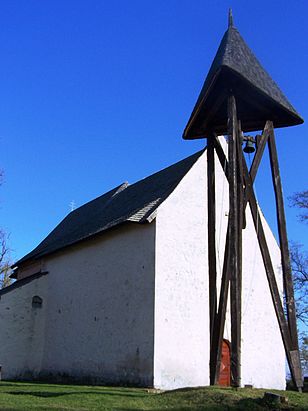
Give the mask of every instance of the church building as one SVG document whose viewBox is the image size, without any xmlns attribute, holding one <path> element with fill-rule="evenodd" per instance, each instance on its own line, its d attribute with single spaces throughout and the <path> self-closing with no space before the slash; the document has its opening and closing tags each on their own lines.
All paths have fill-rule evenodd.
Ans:
<svg viewBox="0 0 308 411">
<path fill-rule="evenodd" d="M 73 211 L 32 251 L 13 265 L 15 283 L 0 291 L 0 361 L 3 379 L 21 379 L 129 385 L 170 389 L 214 384 L 285 389 L 285 359 L 287 355 L 294 380 L 301 381 L 296 346 L 297 337 L 281 314 L 285 270 L 280 249 L 253 195 L 253 183 L 266 142 L 273 144 L 273 128 L 299 124 L 302 120 L 277 86 L 261 66 L 236 29 L 230 16 L 228 29 L 223 38 L 191 117 L 184 132 L 184 139 L 207 138 L 206 148 L 134 184 L 124 183 Z M 249 172 L 242 151 L 251 152 L 257 150 Z M 248 137 L 247 132 L 261 130 L 261 134 Z M 292 320 L 292 298 L 290 302 L 288 319 Z"/>
</svg>

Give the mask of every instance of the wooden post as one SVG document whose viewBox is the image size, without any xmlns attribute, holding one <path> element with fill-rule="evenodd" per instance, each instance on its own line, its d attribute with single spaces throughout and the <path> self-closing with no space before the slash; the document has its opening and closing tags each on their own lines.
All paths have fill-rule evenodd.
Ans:
<svg viewBox="0 0 308 411">
<path fill-rule="evenodd" d="M 274 131 L 273 127 L 272 127 L 270 136 L 268 142 L 273 185 L 275 194 L 277 218 L 279 238 L 281 252 L 282 268 L 283 274 L 287 316 L 291 340 L 291 347 L 294 352 L 293 357 L 297 364 L 296 368 L 296 380 L 297 378 L 296 384 L 298 387 L 302 387 L 302 376 L 300 364 L 296 318 L 296 313 L 294 297 L 294 292 L 292 275 L 288 242 L 285 216 L 281 181 Z"/>
<path fill-rule="evenodd" d="M 235 287 L 236 303 L 236 313 L 237 319 L 236 324 L 237 328 L 236 332 L 238 343 L 238 349 L 239 375 L 239 379 L 238 386 L 240 385 L 241 371 L 240 363 L 241 359 L 241 332 L 242 310 L 242 230 L 246 223 L 244 208 L 244 192 L 243 169 L 243 163 L 242 165 L 243 158 L 242 154 L 241 133 L 241 123 L 242 122 L 238 121 L 236 148 L 237 152 L 237 157 L 238 171 L 237 180 L 238 202 L 238 228 L 238 249 L 237 256 L 238 260 L 237 267 L 238 269 Z"/>
<path fill-rule="evenodd" d="M 210 347 L 212 347 L 213 341 L 214 325 L 217 308 L 217 298 L 216 283 L 217 279 L 216 260 L 216 226 L 215 193 L 215 174 L 214 151 L 214 136 L 208 137 L 207 146 L 207 174 L 208 196 L 208 256 L 209 278 L 209 301 L 210 323 Z M 210 357 L 210 379 L 213 380 L 214 378 L 213 359 Z M 210 350 L 211 354 L 212 350 Z"/>
<path fill-rule="evenodd" d="M 230 290 L 231 304 L 231 375 L 232 385 L 236 387 L 240 386 L 240 340 L 239 336 L 240 322 L 241 321 L 239 307 L 240 307 L 239 282 L 238 276 L 239 272 L 238 261 L 239 263 L 238 210 L 238 193 L 237 154 L 238 124 L 235 98 L 232 94 L 228 99 L 228 128 L 229 142 L 228 146 L 229 168 L 229 268 L 231 275 Z"/>
</svg>

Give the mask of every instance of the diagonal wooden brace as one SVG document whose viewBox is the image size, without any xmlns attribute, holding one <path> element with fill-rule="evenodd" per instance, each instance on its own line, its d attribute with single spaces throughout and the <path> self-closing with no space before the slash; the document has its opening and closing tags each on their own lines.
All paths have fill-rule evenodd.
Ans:
<svg viewBox="0 0 308 411">
<path fill-rule="evenodd" d="M 247 195 L 250 206 L 253 219 L 261 252 L 265 268 L 270 290 L 275 311 L 281 333 L 284 346 L 293 382 L 299 390 L 303 385 L 301 378 L 299 378 L 300 372 L 298 369 L 298 361 L 294 359 L 295 355 L 291 354 L 292 350 L 292 343 L 289 328 L 284 313 L 283 307 L 278 288 L 272 263 L 263 227 L 259 210 L 257 204 L 256 198 L 253 190 L 251 177 L 249 175 L 246 163 L 243 161 L 243 169 Z"/>
</svg>

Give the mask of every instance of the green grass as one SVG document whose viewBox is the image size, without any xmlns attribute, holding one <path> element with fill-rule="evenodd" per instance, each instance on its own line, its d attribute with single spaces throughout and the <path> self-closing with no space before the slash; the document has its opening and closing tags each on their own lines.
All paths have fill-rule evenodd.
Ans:
<svg viewBox="0 0 308 411">
<path fill-rule="evenodd" d="M 147 410 L 157 411 L 162 410 L 184 411 L 211 410 L 215 411 L 240 410 L 246 411 L 255 410 L 273 410 L 278 408 L 268 407 L 261 401 L 265 390 L 221 388 L 214 387 L 187 389 L 163 392 L 155 392 L 154 390 L 127 388 L 92 386 L 63 385 L 36 383 L 18 383 L 1 381 L 0 386 L 0 410 L 8 411 L 15 410 L 25 411 L 29 410 L 34 411 L 63 410 L 67 411 L 106 410 L 128 411 Z M 281 405 L 278 409 L 285 410 L 297 410 L 308 411 L 308 393 L 302 394 L 294 392 L 272 391 L 287 396 L 289 400 L 288 404 Z"/>
</svg>

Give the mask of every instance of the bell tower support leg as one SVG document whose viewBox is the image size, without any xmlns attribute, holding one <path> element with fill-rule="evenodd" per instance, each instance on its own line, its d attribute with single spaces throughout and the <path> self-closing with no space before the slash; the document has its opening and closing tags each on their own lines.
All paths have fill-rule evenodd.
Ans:
<svg viewBox="0 0 308 411">
<path fill-rule="evenodd" d="M 240 279 L 240 271 L 239 262 L 241 261 L 240 252 L 239 219 L 239 199 L 238 190 L 239 186 L 238 181 L 238 160 L 237 149 L 239 136 L 236 104 L 234 96 L 228 97 L 228 126 L 229 142 L 228 146 L 229 168 L 229 232 L 229 258 L 230 282 L 231 328 L 231 384 L 236 387 L 240 387 L 240 362 L 241 306 Z"/>
<path fill-rule="evenodd" d="M 215 190 L 215 173 L 214 150 L 214 140 L 215 136 L 209 136 L 207 143 L 207 169 L 208 201 L 208 258 L 209 280 L 209 301 L 210 323 L 210 380 L 212 385 L 214 383 L 213 378 L 214 372 L 213 368 L 214 364 L 213 359 L 213 349 L 212 351 L 215 330 L 214 326 L 217 308 L 217 294 L 216 283 L 217 279 L 216 258 L 216 223 Z"/>
<path fill-rule="evenodd" d="M 286 309 L 287 317 L 291 340 L 291 349 L 294 365 L 294 377 L 296 381 L 296 387 L 302 387 L 302 376 L 299 353 L 297 328 L 296 319 L 296 310 L 295 306 L 293 282 L 292 275 L 288 242 L 286 226 L 282 189 L 278 159 L 274 131 L 272 126 L 270 138 L 268 139 L 268 143 L 273 184 L 275 195 L 277 216 L 279 239 L 281 254 L 282 268 L 286 301 Z"/>
<path fill-rule="evenodd" d="M 296 352 L 292 348 L 291 336 L 288 324 L 285 317 L 282 303 L 270 255 L 265 235 L 261 218 L 252 184 L 252 181 L 245 162 L 243 160 L 245 186 L 255 227 L 267 277 L 272 298 L 273 303 L 281 333 L 282 338 L 293 382 L 300 392 L 303 385 L 301 380 L 299 377 L 299 369 Z"/>
</svg>

